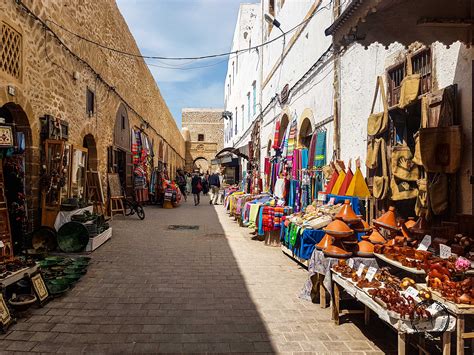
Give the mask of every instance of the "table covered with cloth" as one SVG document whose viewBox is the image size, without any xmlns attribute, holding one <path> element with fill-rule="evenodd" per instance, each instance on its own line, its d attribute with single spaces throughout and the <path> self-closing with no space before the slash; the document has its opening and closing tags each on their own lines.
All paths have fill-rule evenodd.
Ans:
<svg viewBox="0 0 474 355">
<path fill-rule="evenodd" d="M 312 276 L 316 274 L 324 275 L 324 279 L 323 284 L 326 290 L 332 295 L 332 277 L 331 268 L 338 263 L 340 259 L 331 257 L 326 257 L 322 251 L 314 249 L 309 262 L 308 271 L 309 273 L 308 278 L 300 294 L 300 298 L 311 301 L 311 293 L 313 286 Z M 354 264 L 353 268 L 357 269 L 362 262 L 367 267 L 372 267 L 379 268 L 375 258 L 357 257 L 352 257 Z M 346 259 L 347 262 L 350 259 Z"/>
</svg>

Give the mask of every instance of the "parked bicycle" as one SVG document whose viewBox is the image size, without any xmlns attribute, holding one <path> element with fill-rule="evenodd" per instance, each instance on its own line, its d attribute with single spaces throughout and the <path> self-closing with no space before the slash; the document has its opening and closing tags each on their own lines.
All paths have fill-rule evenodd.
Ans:
<svg viewBox="0 0 474 355">
<path fill-rule="evenodd" d="M 125 215 L 128 216 L 134 215 L 136 213 L 139 219 L 142 220 L 145 218 L 145 212 L 143 206 L 139 203 L 133 200 L 127 198 L 122 202 L 124 203 Z"/>
</svg>

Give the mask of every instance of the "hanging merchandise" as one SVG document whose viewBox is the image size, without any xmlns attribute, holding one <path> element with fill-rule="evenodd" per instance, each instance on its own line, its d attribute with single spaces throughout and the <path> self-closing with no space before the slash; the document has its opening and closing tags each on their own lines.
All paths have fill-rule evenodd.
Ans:
<svg viewBox="0 0 474 355">
<path fill-rule="evenodd" d="M 354 176 L 351 169 L 351 160 L 349 160 L 348 168 L 343 182 L 339 190 L 338 195 L 342 196 L 346 194 L 350 184 Z"/>
<path fill-rule="evenodd" d="M 305 148 L 300 150 L 301 160 L 301 169 L 308 169 L 308 149 Z"/>
<path fill-rule="evenodd" d="M 388 111 L 388 107 L 383 80 L 381 76 L 378 76 L 377 79 L 375 92 L 372 106 L 370 115 L 368 119 L 368 124 L 367 129 L 368 135 L 374 136 L 380 134 L 384 132 L 388 129 L 389 116 Z M 383 111 L 378 113 L 374 113 L 374 110 L 379 90 L 380 90 L 382 98 Z"/>
<path fill-rule="evenodd" d="M 294 153 L 293 152 L 296 147 L 297 135 L 297 120 L 298 119 L 294 118 L 289 126 L 290 130 L 289 129 L 288 142 L 288 146 L 286 156 L 290 156 Z"/>
<path fill-rule="evenodd" d="M 419 136 L 419 132 L 417 131 L 414 135 L 415 146 L 415 150 L 414 155 L 412 161 L 416 164 L 420 166 L 422 166 L 423 165 L 421 157 L 420 140 Z"/>
<path fill-rule="evenodd" d="M 419 169 L 417 165 L 413 162 L 413 156 L 410 149 L 407 145 L 395 145 L 392 149 L 391 158 L 391 162 L 392 174 L 396 177 L 401 180 L 410 181 L 417 181 L 419 178 Z"/>
<path fill-rule="evenodd" d="M 280 147 L 280 132 L 281 122 L 279 119 L 276 121 L 275 130 L 273 144 L 272 148 L 275 150 L 279 149 Z"/>
<path fill-rule="evenodd" d="M 403 79 L 401 83 L 400 92 L 399 107 L 404 108 L 412 102 L 417 99 L 420 85 L 420 74 L 413 74 L 412 61 L 411 54 L 408 54 L 406 60 L 406 65 L 407 75 Z"/>
<path fill-rule="evenodd" d="M 325 131 L 319 131 L 317 134 L 316 145 L 314 159 L 314 165 L 316 168 L 320 168 L 326 165 L 326 133 L 328 133 L 324 130 Z"/>
<path fill-rule="evenodd" d="M 288 138 L 290 130 L 290 126 L 289 124 L 285 131 L 280 144 L 280 149 L 282 153 L 281 156 L 285 158 L 287 157 L 288 153 Z"/>
<path fill-rule="evenodd" d="M 355 196 L 361 198 L 365 198 L 370 197 L 370 193 L 369 189 L 360 169 L 360 161 L 359 157 L 356 161 L 356 171 L 346 192 L 346 195 L 351 196 Z"/>
<path fill-rule="evenodd" d="M 428 205 L 428 186 L 427 180 L 423 173 L 421 178 L 417 181 L 418 190 L 418 194 L 416 199 L 415 208 L 415 214 L 418 216 L 423 216 L 428 219 L 428 214 L 429 210 Z"/>
<path fill-rule="evenodd" d="M 340 194 L 339 193 L 339 191 L 344 181 L 345 177 L 346 176 L 344 163 L 341 161 L 336 161 L 336 170 L 337 168 L 339 174 L 337 179 L 331 192 L 331 194 L 336 195 Z"/>
<path fill-rule="evenodd" d="M 461 161 L 462 137 L 461 126 L 452 126 L 450 127 L 446 127 L 424 128 L 420 129 L 420 146 L 421 158 L 424 167 L 427 172 L 454 173 L 459 169 Z"/>
<path fill-rule="evenodd" d="M 439 215 L 443 213 L 448 207 L 448 179 L 447 175 L 442 173 L 437 173 L 433 178 L 428 187 L 429 200 L 431 209 L 435 215 Z"/>
<path fill-rule="evenodd" d="M 396 201 L 412 199 L 416 198 L 418 194 L 418 190 L 415 182 L 410 182 L 393 177 L 390 182 L 391 194 L 391 200 Z"/>
<path fill-rule="evenodd" d="M 384 138 L 375 138 L 377 139 L 373 139 L 369 140 L 368 145 L 366 164 L 366 165 L 369 169 L 373 169 L 377 168 L 378 164 L 378 158 L 381 141 Z"/>
<path fill-rule="evenodd" d="M 336 184 L 337 179 L 338 181 L 339 174 L 333 162 L 331 162 L 330 166 L 332 170 L 332 173 L 331 178 L 329 182 L 326 187 L 325 193 L 327 194 L 331 194 L 335 184 Z M 327 169 L 325 170 L 329 172 L 330 169 Z"/>
<path fill-rule="evenodd" d="M 384 199 L 386 196 L 389 189 L 389 179 L 387 166 L 386 143 L 384 139 L 380 140 L 379 156 L 377 159 L 377 161 L 380 157 L 382 170 L 381 173 L 383 174 L 380 176 L 374 176 L 373 181 L 373 196 L 378 199 Z"/>
<path fill-rule="evenodd" d="M 317 141 L 318 134 L 316 133 L 315 132 L 312 136 L 308 153 L 308 170 L 312 170 L 315 165 L 315 157 Z"/>
</svg>

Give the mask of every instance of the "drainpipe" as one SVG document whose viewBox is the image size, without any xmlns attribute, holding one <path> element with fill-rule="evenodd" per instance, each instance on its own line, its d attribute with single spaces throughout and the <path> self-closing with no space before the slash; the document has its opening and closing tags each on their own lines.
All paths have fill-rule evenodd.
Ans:
<svg viewBox="0 0 474 355">
<path fill-rule="evenodd" d="M 333 79 L 333 88 L 334 92 L 333 107 L 334 133 L 333 141 L 334 151 L 334 157 L 339 160 L 340 156 L 340 68 L 340 61 L 339 46 L 334 41 L 334 35 L 333 37 L 333 46 L 334 50 L 333 71 L 334 74 Z M 340 14 L 340 0 L 334 0 L 333 15 L 334 20 L 338 18 Z"/>
</svg>

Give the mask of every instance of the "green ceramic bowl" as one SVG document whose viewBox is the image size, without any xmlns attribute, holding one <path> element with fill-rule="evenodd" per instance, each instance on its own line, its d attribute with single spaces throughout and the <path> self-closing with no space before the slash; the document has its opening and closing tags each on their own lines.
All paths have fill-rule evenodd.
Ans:
<svg viewBox="0 0 474 355">
<path fill-rule="evenodd" d="M 87 273 L 87 266 L 75 265 L 71 265 L 64 269 L 64 273 L 76 273 L 81 274 L 83 275 Z"/>
<path fill-rule="evenodd" d="M 53 296 L 58 296 L 66 292 L 69 288 L 69 286 L 67 285 L 63 285 L 55 284 L 51 282 L 47 282 L 46 285 L 50 294 Z"/>
<path fill-rule="evenodd" d="M 51 284 L 61 286 L 69 286 L 71 282 L 71 281 L 64 277 L 58 277 L 49 281 Z"/>
<path fill-rule="evenodd" d="M 41 267 L 46 268 L 57 264 L 58 263 L 57 261 L 47 260 L 46 259 L 44 260 L 39 261 L 40 268 Z"/>
<path fill-rule="evenodd" d="M 91 258 L 92 257 L 82 256 L 81 257 L 77 257 L 76 260 L 84 261 L 89 262 L 90 262 Z"/>
<path fill-rule="evenodd" d="M 48 256 L 50 257 L 45 257 L 44 260 L 48 261 L 52 261 L 58 263 L 62 262 L 65 258 L 60 256 Z"/>
<path fill-rule="evenodd" d="M 80 274 L 76 274 L 72 273 L 70 274 L 65 274 L 64 279 L 66 279 L 70 284 L 73 283 L 77 282 L 80 279 L 82 275 Z"/>
<path fill-rule="evenodd" d="M 89 264 L 89 262 L 84 260 L 74 260 L 72 263 L 73 266 L 79 266 L 86 267 L 86 269 Z"/>
</svg>

